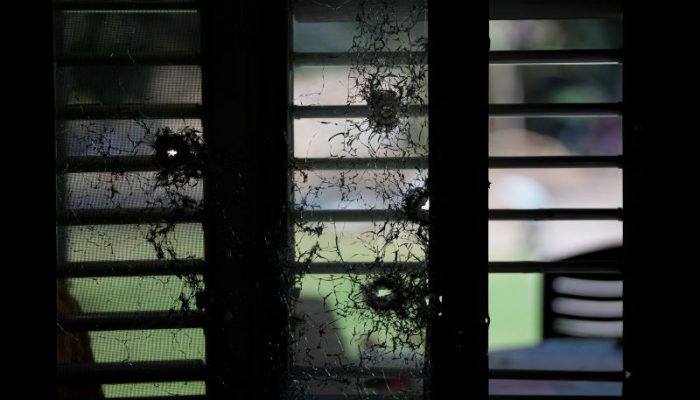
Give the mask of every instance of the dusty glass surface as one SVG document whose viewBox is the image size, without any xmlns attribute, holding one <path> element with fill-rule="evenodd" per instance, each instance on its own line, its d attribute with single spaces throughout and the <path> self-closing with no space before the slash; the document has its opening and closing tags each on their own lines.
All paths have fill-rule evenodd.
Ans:
<svg viewBox="0 0 700 400">
<path fill-rule="evenodd" d="M 427 149 L 427 31 L 425 3 L 384 0 L 365 0 L 343 5 L 300 1 L 292 12 L 293 52 L 293 92 L 290 102 L 296 106 L 290 150 L 296 168 L 290 172 L 294 206 L 295 284 L 296 297 L 292 318 L 292 385 L 303 396 L 326 394 L 349 395 L 418 395 L 422 392 L 427 318 L 430 308 L 426 269 L 428 192 Z"/>
</svg>

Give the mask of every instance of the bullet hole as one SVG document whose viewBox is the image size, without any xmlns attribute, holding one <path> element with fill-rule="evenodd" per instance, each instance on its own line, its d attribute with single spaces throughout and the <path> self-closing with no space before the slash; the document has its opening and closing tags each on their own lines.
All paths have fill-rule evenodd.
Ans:
<svg viewBox="0 0 700 400">
<path fill-rule="evenodd" d="M 418 187 L 410 190 L 404 195 L 402 207 L 406 215 L 408 220 L 421 223 L 428 221 L 429 201 L 429 194 L 427 188 L 423 187 Z"/>
<path fill-rule="evenodd" d="M 164 127 L 157 130 L 153 144 L 154 153 L 153 157 L 159 168 L 157 185 L 183 185 L 194 179 L 201 178 L 203 168 L 204 144 L 200 132 L 190 126 L 174 132 L 170 127 Z"/>
<path fill-rule="evenodd" d="M 401 108 L 401 100 L 398 94 L 392 90 L 374 88 L 370 90 L 366 100 L 368 105 L 369 111 L 368 119 L 371 129 L 381 132 L 390 132 L 396 129 L 399 124 L 399 112 Z"/>
<path fill-rule="evenodd" d="M 365 301 L 369 307 L 378 313 L 382 313 L 393 312 L 399 315 L 404 315 L 405 311 L 402 307 L 406 299 L 403 295 L 404 289 L 399 281 L 391 279 L 387 277 L 379 277 L 371 283 L 363 288 Z"/>
</svg>

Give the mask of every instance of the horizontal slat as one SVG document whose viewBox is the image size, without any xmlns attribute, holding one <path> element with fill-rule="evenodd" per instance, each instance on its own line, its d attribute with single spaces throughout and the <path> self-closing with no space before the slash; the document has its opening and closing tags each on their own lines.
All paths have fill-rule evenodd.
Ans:
<svg viewBox="0 0 700 400">
<path fill-rule="evenodd" d="M 426 397 L 420 393 L 415 393 L 397 392 L 399 391 L 389 394 L 352 394 L 348 393 L 336 394 L 305 394 L 304 399 L 311 400 L 422 400 Z"/>
<path fill-rule="evenodd" d="M 502 19 L 518 20 L 533 19 L 568 19 L 599 18 L 618 18 L 622 17 L 622 0 L 506 0 L 489 0 L 489 17 L 491 20 Z"/>
<path fill-rule="evenodd" d="M 205 379 L 206 365 L 200 360 L 175 360 L 173 361 L 156 361 L 112 363 L 66 364 L 57 364 L 57 386 L 64 385 L 68 386 L 100 383 L 107 384 L 150 382 L 196 381 Z"/>
<path fill-rule="evenodd" d="M 623 166 L 623 156 L 539 156 L 535 157 L 489 157 L 489 168 L 505 169 L 510 168 L 619 168 Z M 370 158 L 338 157 L 336 158 L 298 158 L 294 160 L 294 167 L 298 169 L 316 169 L 320 170 L 347 169 L 428 169 L 428 157 L 386 157 Z M 71 157 L 57 161 L 57 172 L 63 173 L 86 172 L 98 172 L 109 171 L 116 172 L 155 171 L 158 167 L 151 156 L 117 156 L 113 157 L 91 156 Z"/>
<path fill-rule="evenodd" d="M 622 112 L 622 103 L 554 103 L 550 104 L 489 104 L 489 116 L 494 117 L 611 117 L 620 116 Z M 349 106 L 345 105 L 333 105 L 331 106 L 292 106 L 292 113 L 294 118 L 362 118 L 367 116 L 369 107 L 362 105 Z M 428 105 L 416 105 L 408 107 L 408 116 L 425 116 L 428 112 Z"/>
<path fill-rule="evenodd" d="M 336 262 L 320 262 L 308 264 L 308 268 L 307 273 L 312 274 L 343 274 L 347 273 L 360 274 L 366 274 L 372 272 L 376 272 L 388 268 L 399 268 L 402 270 L 415 270 L 425 266 L 425 264 L 417 262 L 397 263 L 379 263 L 345 262 L 346 263 Z M 295 270 L 303 269 L 304 265 L 301 263 L 296 263 Z"/>
<path fill-rule="evenodd" d="M 553 319 L 560 319 L 575 322 L 579 321 L 584 322 L 593 322 L 591 321 L 600 322 L 620 322 L 624 319 L 621 315 L 615 316 L 584 316 L 553 312 Z"/>
<path fill-rule="evenodd" d="M 620 396 L 608 396 L 588 395 L 590 396 L 582 395 L 574 395 L 570 396 L 564 395 L 490 395 L 489 398 L 491 400 L 620 400 L 623 398 Z"/>
<path fill-rule="evenodd" d="M 602 295 L 594 296 L 580 295 L 565 293 L 555 293 L 554 297 L 558 298 L 571 299 L 585 300 L 602 301 L 606 301 L 623 300 L 622 294 L 621 292 L 617 294 Z M 585 277 L 581 278 L 585 280 Z"/>
<path fill-rule="evenodd" d="M 489 215 L 489 220 L 622 220 L 622 209 L 521 209 L 492 209 L 488 211 Z"/>
<path fill-rule="evenodd" d="M 362 118 L 367 116 L 368 112 L 368 107 L 364 105 L 355 105 L 351 106 L 343 105 L 330 105 L 326 106 L 292 106 L 292 114 L 294 118 Z M 422 116 L 427 114 L 428 110 L 427 105 L 413 105 L 408 107 L 407 112 L 409 116 Z"/>
<path fill-rule="evenodd" d="M 184 328 L 203 327 L 204 315 L 201 311 L 176 312 L 172 311 L 146 311 L 142 312 L 115 312 L 72 314 L 57 314 L 57 331 L 99 331 L 122 330 L 139 330 Z"/>
<path fill-rule="evenodd" d="M 489 56 L 489 64 L 617 64 L 622 63 L 622 51 L 615 49 L 597 49 L 593 50 L 527 50 L 505 51 L 490 51 Z M 344 53 L 294 53 L 293 58 L 294 66 L 349 66 L 361 64 L 376 63 L 379 59 L 390 65 L 398 65 L 421 64 L 427 62 L 427 52 L 388 52 L 368 53 L 365 57 L 354 53 L 346 52 Z"/>
<path fill-rule="evenodd" d="M 54 1 L 54 8 L 58 10 L 166 10 L 197 10 L 198 5 L 197 1 L 186 1 L 181 0 L 165 1 L 115 0 L 91 1 Z"/>
<path fill-rule="evenodd" d="M 505 169 L 510 168 L 618 168 L 623 166 L 623 156 L 539 156 L 535 157 L 489 157 L 489 168 Z M 339 157 L 337 158 L 298 158 L 294 160 L 294 166 L 298 169 L 317 169 L 321 170 L 340 169 L 428 169 L 428 157 L 409 157 L 401 158 L 387 157 L 369 158 Z M 151 156 L 118 156 L 112 157 L 88 156 L 86 157 L 70 157 L 57 162 L 57 171 L 62 173 L 111 171 L 116 172 L 147 171 L 156 170 L 158 166 Z"/>
<path fill-rule="evenodd" d="M 203 213 L 199 210 L 187 209 L 147 208 L 136 208 L 130 209 L 124 208 L 114 209 L 78 209 L 66 211 L 61 211 L 57 213 L 57 222 L 62 225 L 93 225 L 116 224 L 143 224 L 163 222 L 181 223 L 190 222 L 201 222 Z"/>
<path fill-rule="evenodd" d="M 623 156 L 535 156 L 531 157 L 489 157 L 489 168 L 505 169 L 512 168 L 611 168 L 623 166 Z"/>
<path fill-rule="evenodd" d="M 622 63 L 622 51 L 615 49 L 596 49 L 594 50 L 543 50 L 491 51 L 489 54 L 489 60 L 490 64 L 593 64 L 618 64 Z"/>
<path fill-rule="evenodd" d="M 132 65 L 145 66 L 183 66 L 198 65 L 202 62 L 198 55 L 136 55 L 132 56 L 124 55 L 107 55 L 90 54 L 86 55 L 73 55 L 59 56 L 55 58 L 56 67 L 77 66 L 128 66 Z"/>
<path fill-rule="evenodd" d="M 77 157 L 71 157 L 57 160 L 56 170 L 60 173 L 89 172 L 101 172 L 105 171 L 116 172 L 150 171 L 158 169 L 158 167 L 152 156 L 112 156 L 108 157 L 96 156 L 81 156 Z"/>
<path fill-rule="evenodd" d="M 344 169 L 423 169 L 428 168 L 428 157 L 417 157 L 395 158 L 391 157 L 365 158 L 343 157 L 345 158 L 317 158 L 295 159 L 294 163 L 296 168 L 301 169 L 317 169 L 321 170 Z"/>
<path fill-rule="evenodd" d="M 121 119 L 144 118 L 201 118 L 202 108 L 200 104 L 123 104 L 115 106 L 110 106 L 95 104 L 85 104 L 83 105 L 65 105 L 56 107 L 56 118 L 61 120 L 90 119 Z"/>
<path fill-rule="evenodd" d="M 312 400 L 377 400 L 398 399 L 405 400 L 421 399 L 425 398 L 422 394 L 392 393 L 390 397 L 385 394 L 358 394 L 356 395 L 344 393 L 345 394 L 332 394 L 320 395 L 306 394 L 305 398 Z M 491 395 L 487 398 L 491 400 L 621 400 L 621 396 L 597 396 L 599 395 L 584 396 L 540 395 Z"/>
<path fill-rule="evenodd" d="M 538 380 L 559 380 L 582 381 L 622 381 L 624 378 L 624 371 L 578 371 L 556 370 L 527 370 L 505 369 L 489 369 L 489 379 Z M 375 367 L 369 368 L 347 367 L 324 367 L 314 368 L 310 367 L 294 366 L 293 371 L 306 377 L 327 376 L 378 377 L 407 377 L 414 376 L 419 378 L 422 377 L 422 370 L 411 368 L 383 368 Z"/>
<path fill-rule="evenodd" d="M 132 397 L 109 397 L 109 400 L 209 400 L 205 395 L 178 395 L 174 396 L 166 396 Z"/>
<path fill-rule="evenodd" d="M 598 382 L 605 381 L 624 381 L 624 371 L 577 371 L 555 370 L 526 370 L 504 369 L 491 369 L 489 372 L 489 379 L 510 380 L 556 380 L 579 381 L 594 381 Z"/>
<path fill-rule="evenodd" d="M 492 117 L 610 117 L 621 116 L 622 110 L 622 103 L 554 103 L 550 104 L 489 104 L 489 116 Z"/>
<path fill-rule="evenodd" d="M 621 262 L 609 260 L 611 261 L 558 261 L 548 262 L 526 261 L 496 262 L 489 262 L 489 273 L 546 273 L 569 274 L 609 273 L 613 274 L 621 272 Z"/>
<path fill-rule="evenodd" d="M 207 400 L 207 397 L 204 395 L 179 395 L 175 396 L 166 396 L 132 397 L 110 397 L 109 400 Z"/>
<path fill-rule="evenodd" d="M 422 399 L 425 397 L 421 394 L 392 393 L 390 397 L 385 394 L 381 394 L 367 395 L 369 394 L 356 395 L 344 393 L 345 394 L 332 394 L 320 395 L 307 394 L 304 398 L 312 400 L 377 400 L 398 399 L 405 400 Z M 621 396 L 599 396 L 595 395 L 587 396 L 572 396 L 550 395 L 491 395 L 487 398 L 491 400 L 621 400 Z"/>
<path fill-rule="evenodd" d="M 622 209 L 492 209 L 488 211 L 488 220 L 622 220 Z M 355 210 L 333 209 L 317 210 L 296 211 L 295 216 L 302 221 L 327 221 L 346 222 L 379 221 L 402 218 L 403 214 L 395 210 L 381 209 L 363 209 Z"/>
<path fill-rule="evenodd" d="M 204 260 L 180 260 L 176 261 L 168 260 L 155 260 L 151 261 L 132 261 L 110 262 L 73 262 L 57 265 L 57 278 L 112 277 L 139 276 L 169 275 L 180 274 L 203 273 L 205 266 Z"/>
<path fill-rule="evenodd" d="M 359 209 L 355 210 L 333 209 L 327 210 L 314 210 L 296 211 L 295 215 L 298 220 L 305 221 L 324 221 L 347 222 L 356 222 L 383 221 L 389 219 L 398 219 L 401 215 L 398 211 L 385 209 Z"/>
<path fill-rule="evenodd" d="M 343 53 L 294 53 L 293 58 L 293 64 L 296 66 L 349 66 L 353 65 L 375 63 L 379 60 L 385 61 L 388 65 L 398 65 L 421 64 L 427 61 L 427 52 L 388 52 L 366 53 L 355 53 L 345 52 Z"/>
<path fill-rule="evenodd" d="M 293 375 L 299 375 L 305 378 L 338 376 L 367 377 L 413 377 L 422 378 L 422 370 L 414 368 L 395 368 L 365 367 L 360 367 L 348 365 L 343 367 L 332 366 L 326 367 L 293 366 L 292 371 Z"/>
<path fill-rule="evenodd" d="M 608 260 L 606 261 L 556 261 L 548 262 L 526 261 L 500 262 L 488 262 L 489 273 L 547 273 L 570 274 L 609 273 L 613 274 L 621 272 L 621 262 Z M 346 273 L 363 274 L 379 271 L 384 268 L 397 268 L 411 270 L 422 268 L 425 264 L 417 262 L 397 263 L 386 263 L 334 262 L 309 263 L 307 273 L 312 274 L 342 274 Z M 296 262 L 295 270 L 303 269 L 304 265 Z"/>
</svg>

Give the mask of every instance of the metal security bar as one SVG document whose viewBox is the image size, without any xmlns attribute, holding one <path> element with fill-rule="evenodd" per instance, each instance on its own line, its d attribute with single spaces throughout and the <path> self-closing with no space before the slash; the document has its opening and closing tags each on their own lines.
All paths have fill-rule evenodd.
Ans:
<svg viewBox="0 0 700 400">
<path fill-rule="evenodd" d="M 548 262 L 526 261 L 502 262 L 488 262 L 489 273 L 565 273 L 570 274 L 609 273 L 613 274 L 621 272 L 621 262 L 614 260 L 603 260 L 599 261 L 564 261 Z M 307 268 L 310 274 L 338 274 L 351 272 L 357 274 L 367 273 L 389 267 L 394 268 L 399 267 L 406 270 L 421 268 L 422 264 L 417 262 L 401 263 L 389 263 L 335 262 L 320 262 L 308 264 L 296 263 L 295 268 Z"/>
<path fill-rule="evenodd" d="M 208 398 L 204 395 L 179 395 L 174 398 L 174 396 L 160 396 L 138 397 L 113 397 L 109 400 L 176 400 L 174 399 L 181 400 L 205 400 Z M 600 400 L 605 400 L 604 398 Z"/>
<path fill-rule="evenodd" d="M 57 385 L 79 385 L 99 383 L 104 384 L 136 383 L 145 382 L 195 381 L 204 379 L 206 368 L 202 360 L 179 360 L 175 361 L 159 361 L 87 364 L 57 364 Z"/>
<path fill-rule="evenodd" d="M 622 0 L 593 0 L 589 1 L 583 0 L 489 0 L 489 19 L 494 20 L 505 19 L 514 20 L 537 19 L 569 19 L 618 18 L 622 17 Z"/>
<path fill-rule="evenodd" d="M 625 375 L 623 371 L 585 371 L 563 370 L 529 370 L 507 369 L 489 369 L 488 379 L 511 380 L 555 380 L 578 381 L 607 382 L 618 382 L 625 379 Z M 378 376 L 383 377 L 397 377 L 420 376 L 421 370 L 406 368 L 338 368 L 328 367 L 324 368 L 302 367 L 298 367 L 293 368 L 293 372 L 307 377 L 322 376 L 337 376 L 370 377 Z"/>
<path fill-rule="evenodd" d="M 569 396 L 563 395 L 490 395 L 489 398 L 491 400 L 619 400 L 622 398 L 619 396 L 609 396 L 587 395 L 573 395 Z"/>
<path fill-rule="evenodd" d="M 105 262 L 73 262 L 59 263 L 57 266 L 57 278 L 115 277 L 171 275 L 184 274 L 203 273 L 206 263 L 202 260 L 154 260 L 152 261 L 127 261 Z"/>
<path fill-rule="evenodd" d="M 546 64 L 574 64 L 578 65 L 599 64 L 621 64 L 623 60 L 621 51 L 616 49 L 611 50 L 601 49 L 593 50 L 541 50 L 497 51 L 491 51 L 489 55 L 489 60 L 490 64 L 523 65 Z"/>
<path fill-rule="evenodd" d="M 142 171 L 153 171 L 157 169 L 157 165 L 152 156 L 115 156 L 111 157 L 93 156 L 76 156 L 74 157 L 63 157 L 57 159 L 56 167 L 56 171 L 60 173 L 90 172 L 111 171 L 127 172 Z"/>
<path fill-rule="evenodd" d="M 526 104 L 491 104 L 489 107 L 489 116 L 494 117 L 599 117 L 618 117 L 622 115 L 622 103 L 560 103 L 544 104 L 528 103 Z"/>
<path fill-rule="evenodd" d="M 576 209 L 573 208 L 569 209 L 493 209 L 489 210 L 489 220 L 540 220 L 538 221 L 547 220 L 622 220 L 622 209 Z"/>
<path fill-rule="evenodd" d="M 499 169 L 526 168 L 621 168 L 623 164 L 623 156 L 536 156 L 514 157 L 489 157 L 489 168 Z M 337 169 L 428 169 L 428 159 L 424 157 L 415 157 L 397 158 L 389 157 L 383 158 L 339 157 L 337 158 L 298 158 L 294 160 L 294 167 L 298 169 L 332 170 Z M 157 165 L 151 156 L 116 157 L 86 156 L 81 157 L 70 157 L 57 161 L 56 171 L 61 173 L 114 171 L 123 172 L 150 171 L 156 170 Z"/>
<path fill-rule="evenodd" d="M 121 104 L 117 106 L 113 106 L 97 104 L 79 104 L 75 105 L 69 105 L 57 106 L 56 113 L 56 118 L 65 120 L 86 119 L 123 119 L 146 118 L 182 118 L 189 119 L 202 117 L 202 107 L 198 104 Z"/>
<path fill-rule="evenodd" d="M 489 157 L 489 168 L 500 169 L 539 168 L 621 168 L 623 165 L 623 156 L 535 156 L 529 157 Z"/>
<path fill-rule="evenodd" d="M 64 1 L 58 0 L 54 2 L 54 9 L 64 11 L 84 11 L 107 10 L 132 11 L 157 10 L 165 12 L 170 12 L 175 10 L 196 11 L 199 4 L 198 0 L 146 1 L 130 0 L 84 1 Z"/>
<path fill-rule="evenodd" d="M 584 65 L 591 64 L 622 64 L 622 51 L 615 49 L 584 49 L 582 50 L 527 50 L 505 51 L 491 51 L 489 55 L 489 63 L 493 65 L 509 65 L 568 64 Z M 377 52 L 368 57 L 361 57 L 351 53 L 295 53 L 293 60 L 294 66 L 347 66 L 385 60 L 393 65 L 402 65 L 422 63 L 427 62 L 427 54 L 419 52 L 404 53 L 388 52 Z"/>
<path fill-rule="evenodd" d="M 112 312 L 57 315 L 57 330 L 62 332 L 83 331 L 139 330 L 189 328 L 202 327 L 204 322 L 204 314 L 200 311 L 177 312 L 169 311 L 146 311 L 142 312 Z"/>
<path fill-rule="evenodd" d="M 560 19 L 583 18 L 618 18 L 622 16 L 622 0 L 593 0 L 589 1 L 581 0 L 558 1 L 554 0 L 490 0 L 489 5 L 489 19 L 510 19 L 514 20 L 529 19 Z M 322 4 L 312 1 L 300 1 L 295 10 L 298 20 L 305 22 L 328 22 L 353 21 L 354 14 L 345 10 L 352 9 L 353 4 L 357 5 L 357 0 L 326 0 Z M 407 0 L 399 10 L 408 10 L 413 2 Z"/>
<path fill-rule="evenodd" d="M 573 208 L 567 209 L 492 209 L 488 211 L 488 220 L 509 220 L 622 220 L 622 209 L 577 209 Z M 325 210 L 311 210 L 297 211 L 294 216 L 302 221 L 321 221 L 354 222 L 379 221 L 389 219 L 403 218 L 403 213 L 395 210 L 383 209 L 327 209 Z"/>
<path fill-rule="evenodd" d="M 107 56 L 99 55 L 71 55 L 69 56 L 60 56 L 56 57 L 55 62 L 57 67 L 78 66 L 128 66 L 132 65 L 147 66 L 192 66 L 201 64 L 201 60 L 199 55 L 137 55 L 133 56 L 123 55 L 111 55 Z"/>
<path fill-rule="evenodd" d="M 618 117 L 622 115 L 622 103 L 563 103 L 541 104 L 528 103 L 526 104 L 489 104 L 489 116 L 494 117 Z M 361 118 L 367 116 L 369 111 L 367 106 L 359 105 L 346 106 L 341 104 L 333 106 L 292 106 L 292 113 L 294 118 Z M 428 106 L 412 105 L 407 107 L 407 116 L 427 116 Z"/>
<path fill-rule="evenodd" d="M 546 395 L 490 395 L 487 399 L 494 400 L 620 400 L 620 396 L 568 396 Z M 387 395 L 381 394 L 358 395 L 342 394 L 336 395 L 331 394 L 327 395 L 311 395 L 307 397 L 310 400 L 385 400 Z M 420 400 L 423 398 L 419 395 L 401 394 L 393 394 L 392 398 L 404 400 Z"/>
<path fill-rule="evenodd" d="M 189 222 L 202 222 L 202 210 L 186 209 L 179 209 L 175 210 L 166 208 L 137 208 L 129 209 L 125 208 L 123 209 L 74 209 L 61 211 L 57 213 L 57 222 L 62 225 L 136 224 L 143 223 L 174 222 L 182 223 Z"/>
</svg>

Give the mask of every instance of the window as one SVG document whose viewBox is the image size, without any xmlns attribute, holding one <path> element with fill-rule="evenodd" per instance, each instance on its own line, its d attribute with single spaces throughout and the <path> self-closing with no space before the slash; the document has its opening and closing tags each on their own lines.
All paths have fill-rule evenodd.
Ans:
<svg viewBox="0 0 700 400">
<path fill-rule="evenodd" d="M 536 343 L 540 338 L 535 325 L 539 290 L 520 293 L 531 314 L 502 316 L 513 302 L 494 309 L 497 293 L 543 281 L 504 274 L 556 269 L 563 272 L 615 271 L 619 262 L 556 262 L 578 251 L 621 239 L 620 132 L 619 43 L 604 49 L 496 47 L 510 33 L 523 40 L 532 30 L 567 29 L 580 17 L 605 17 L 586 36 L 607 28 L 619 29 L 617 2 L 575 2 L 559 7 L 491 0 L 492 20 L 516 20 L 491 29 L 491 68 L 485 40 L 487 6 L 381 0 L 278 3 L 263 4 L 203 1 L 89 1 L 55 0 L 58 289 L 66 308 L 58 309 L 59 363 L 59 390 L 64 396 L 232 398 L 279 398 L 283 394 L 306 398 L 382 396 L 442 398 L 461 389 L 477 396 L 536 394 L 514 381 L 573 381 L 604 381 L 583 394 L 618 394 L 623 370 L 558 371 L 549 365 L 502 364 L 533 355 L 494 350 Z M 568 231 L 539 227 L 563 222 L 523 222 L 535 219 L 592 220 L 587 242 L 555 242 L 571 233 L 584 238 L 581 221 Z M 565 131 L 576 144 L 568 149 L 551 137 Z M 515 316 L 530 324 L 526 335 L 510 336 L 519 326 Z M 542 243 L 555 243 L 532 254 L 536 230 Z M 485 17 L 465 25 L 467 12 Z M 549 196 L 581 190 L 581 197 Z M 491 371 L 486 356 L 491 329 Z M 571 91 L 550 90 L 568 81 Z M 487 100 L 490 71 L 492 78 L 490 107 Z M 491 316 L 487 306 L 491 271 Z"/>
<path fill-rule="evenodd" d="M 300 269 L 295 278 L 300 297 L 294 306 L 296 325 L 293 346 L 292 379 L 306 396 L 422 396 L 425 384 L 427 326 L 432 303 L 441 299 L 430 297 L 426 257 L 429 240 L 427 219 L 429 211 L 428 126 L 427 4 L 423 1 L 393 2 L 375 0 L 342 4 L 332 9 L 318 2 L 295 2 L 291 14 L 292 44 L 292 111 L 290 151 L 295 169 L 292 173 L 296 261 Z"/>
</svg>

